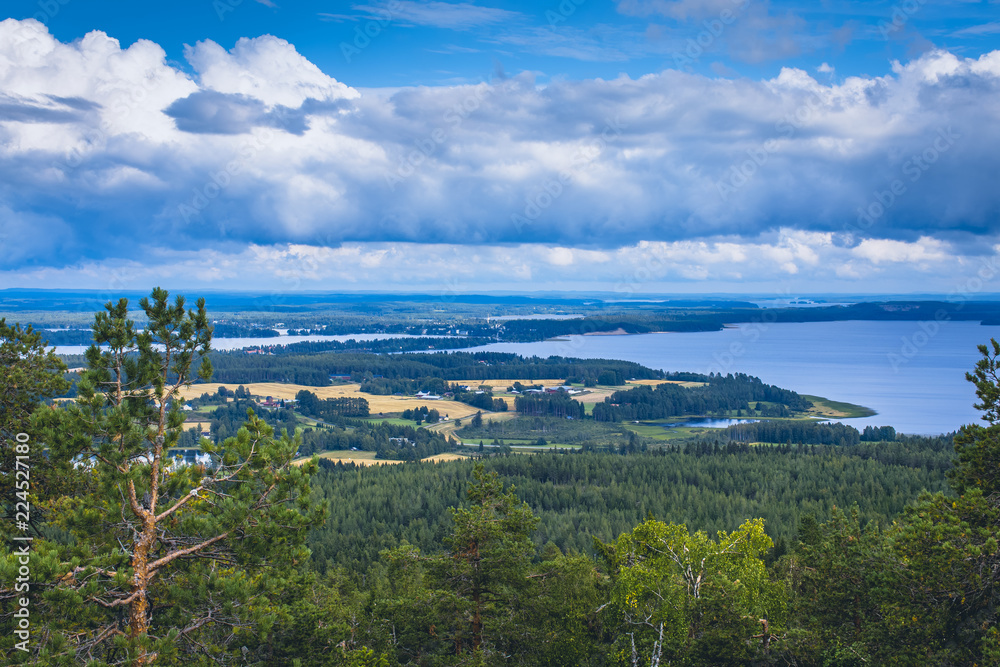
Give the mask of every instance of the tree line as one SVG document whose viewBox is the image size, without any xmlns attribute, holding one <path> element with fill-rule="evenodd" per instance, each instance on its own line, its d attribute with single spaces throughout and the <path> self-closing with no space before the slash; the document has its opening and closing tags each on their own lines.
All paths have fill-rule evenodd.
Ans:
<svg viewBox="0 0 1000 667">
<path fill-rule="evenodd" d="M 271 356 L 232 351 L 210 354 L 215 381 L 229 384 L 259 382 L 292 382 L 314 386 L 330 385 L 330 376 L 346 376 L 359 383 L 383 378 L 387 380 L 433 378 L 451 382 L 496 379 L 530 380 L 592 375 L 596 378 L 602 371 L 616 372 L 616 378 L 657 379 L 667 377 L 664 373 L 633 362 L 552 357 L 547 358 L 525 357 L 510 353 L 482 352 L 473 353 L 463 352 L 416 354 L 363 354 L 354 352 L 284 353 Z M 308 342 L 295 345 L 313 345 Z"/>
<path fill-rule="evenodd" d="M 703 415 L 751 410 L 750 402 L 768 402 L 785 407 L 786 413 L 790 410 L 805 410 L 813 405 L 794 391 L 763 383 L 759 378 L 740 373 L 725 375 L 711 375 L 705 378 L 706 384 L 698 387 L 684 387 L 674 384 L 660 384 L 655 387 L 641 385 L 628 390 L 616 392 L 594 407 L 593 416 L 597 421 L 651 420 L 683 415 Z M 768 406 L 758 405 L 759 411 L 763 413 Z"/>
</svg>

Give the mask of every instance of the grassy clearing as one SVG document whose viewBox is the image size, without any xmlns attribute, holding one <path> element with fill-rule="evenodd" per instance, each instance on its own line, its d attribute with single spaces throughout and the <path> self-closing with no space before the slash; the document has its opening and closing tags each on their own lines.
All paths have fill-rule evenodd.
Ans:
<svg viewBox="0 0 1000 667">
<path fill-rule="evenodd" d="M 806 395 L 802 395 L 803 398 L 813 403 L 814 407 L 808 411 L 808 414 L 819 417 L 830 418 L 854 418 L 875 416 L 878 412 L 867 407 L 844 402 L 834 401 L 821 397 Z"/>
<path fill-rule="evenodd" d="M 671 439 L 668 430 L 662 424 L 644 422 L 639 424 L 629 423 L 623 423 L 623 427 L 641 436 L 657 440 L 666 440 Z"/>
<path fill-rule="evenodd" d="M 372 418 L 370 417 L 363 420 L 369 423 L 376 424 L 381 423 L 395 425 L 416 427 L 417 425 L 415 421 L 411 419 L 404 419 L 397 417 L 380 417 Z M 420 425 L 426 427 L 426 423 Z"/>
<path fill-rule="evenodd" d="M 658 441 L 671 441 L 702 437 L 703 438 L 711 438 L 725 430 L 723 429 L 703 427 L 679 427 L 665 428 L 671 422 L 666 420 L 657 422 L 627 423 L 622 424 L 623 427 L 641 436 Z"/>
</svg>

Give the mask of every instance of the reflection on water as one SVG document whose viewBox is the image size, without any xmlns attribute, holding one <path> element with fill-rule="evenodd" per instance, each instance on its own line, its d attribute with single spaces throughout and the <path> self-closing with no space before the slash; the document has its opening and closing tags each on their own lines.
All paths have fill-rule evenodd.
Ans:
<svg viewBox="0 0 1000 667">
<path fill-rule="evenodd" d="M 664 424 L 665 428 L 688 427 L 717 428 L 725 428 L 732 425 L 754 423 L 761 421 L 757 419 L 725 419 L 705 417 L 695 417 L 682 422 Z"/>
</svg>

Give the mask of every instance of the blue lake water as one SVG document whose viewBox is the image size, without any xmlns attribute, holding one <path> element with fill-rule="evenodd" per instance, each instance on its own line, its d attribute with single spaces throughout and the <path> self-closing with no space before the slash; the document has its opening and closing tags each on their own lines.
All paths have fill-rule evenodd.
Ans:
<svg viewBox="0 0 1000 667">
<path fill-rule="evenodd" d="M 857 427 L 891 425 L 901 432 L 933 435 L 953 431 L 980 418 L 971 405 L 976 399 L 973 386 L 964 379 L 980 357 L 976 346 L 1000 335 L 1000 326 L 983 326 L 976 322 L 950 322 L 934 323 L 849 321 L 824 323 L 742 324 L 717 332 L 673 333 L 615 336 L 575 336 L 535 343 L 500 343 L 471 349 L 501 351 L 526 355 L 621 359 L 668 371 L 744 373 L 760 377 L 763 381 L 803 393 L 863 405 L 879 411 L 875 417 L 842 421 Z M 408 336 L 384 334 L 343 335 L 213 340 L 213 348 L 220 350 L 318 340 L 367 340 Z M 58 353 L 84 353 L 85 346 L 59 346 Z"/>
<path fill-rule="evenodd" d="M 286 334 L 274 337 L 258 338 L 212 338 L 211 345 L 213 350 L 222 351 L 280 345 L 285 345 L 306 342 L 341 341 L 354 340 L 361 341 L 380 340 L 392 338 L 413 338 L 418 336 L 403 334 L 375 334 L 359 333 L 357 334 L 335 335 L 317 335 L 291 336 Z M 89 346 L 81 345 L 52 346 L 58 354 L 84 354 Z"/>
<path fill-rule="evenodd" d="M 755 423 L 761 421 L 757 419 L 723 419 L 703 417 L 689 419 L 681 422 L 672 423 L 663 425 L 667 428 L 686 427 L 717 428 L 727 428 L 728 426 L 740 424 Z"/>
<path fill-rule="evenodd" d="M 972 370 L 980 356 L 975 346 L 1000 336 L 1000 326 L 983 326 L 976 322 L 953 322 L 931 323 L 848 321 L 824 323 L 743 324 L 717 332 L 675 333 L 616 336 L 573 336 L 560 340 L 518 344 L 500 343 L 478 348 L 526 355 L 621 359 L 668 371 L 746 373 L 760 377 L 764 382 L 804 393 L 864 405 L 879 411 L 877 417 L 842 420 L 856 427 L 890 425 L 902 433 L 941 434 L 978 420 L 980 414 L 971 407 L 976 399 L 973 386 L 965 380 L 965 373 Z"/>
</svg>

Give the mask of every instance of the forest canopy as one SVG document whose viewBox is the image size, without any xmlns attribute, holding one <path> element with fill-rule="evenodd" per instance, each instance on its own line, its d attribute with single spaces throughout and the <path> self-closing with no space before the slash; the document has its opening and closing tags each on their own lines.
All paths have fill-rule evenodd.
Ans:
<svg viewBox="0 0 1000 667">
<path fill-rule="evenodd" d="M 897 435 L 894 429 L 763 421 L 700 440 L 599 452 L 579 450 L 521 455 L 502 450 L 474 453 L 480 460 L 419 462 L 425 453 L 454 447 L 446 433 L 390 420 L 363 419 L 361 400 L 326 402 L 311 392 L 300 394 L 298 412 L 286 404 L 257 415 L 246 388 L 207 405 L 215 438 L 186 431 L 180 389 L 212 378 L 217 361 L 238 356 L 214 354 L 206 305 L 156 290 L 140 302 L 147 324 L 137 328 L 125 299 L 110 303 L 93 318 L 95 345 L 86 354 L 73 402 L 52 401 L 66 389 L 65 366 L 44 348 L 36 331 L 0 322 L 0 436 L 4 438 L 3 516 L 0 522 L 0 645 L 5 665 L 282 665 L 319 666 L 468 665 L 985 665 L 1000 662 L 1000 543 L 1000 343 L 990 341 L 969 377 L 985 421 L 940 439 Z M 668 379 L 664 373 L 626 362 L 529 359 L 490 353 L 380 355 L 274 355 L 267 364 L 228 365 L 234 385 L 260 380 L 238 374 L 305 372 L 314 360 L 316 378 L 357 373 L 407 380 L 522 379 L 583 377 Z M 803 410 L 807 399 L 747 376 L 695 376 L 699 386 L 662 385 L 615 391 L 587 420 L 578 400 L 558 393 L 526 397 L 506 419 L 599 423 L 609 434 L 622 420 L 656 419 L 690 411 Z M 368 467 L 297 456 L 331 447 L 358 447 L 404 464 Z M 202 457 L 185 465 L 170 453 L 185 442 Z M 480 413 L 468 428 L 489 430 Z"/>
</svg>

